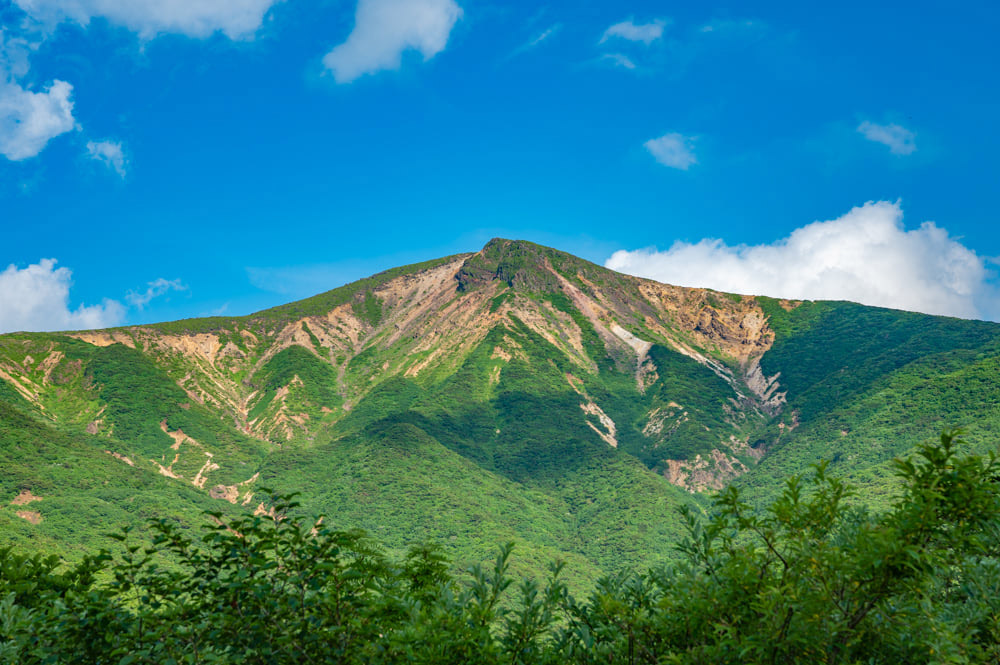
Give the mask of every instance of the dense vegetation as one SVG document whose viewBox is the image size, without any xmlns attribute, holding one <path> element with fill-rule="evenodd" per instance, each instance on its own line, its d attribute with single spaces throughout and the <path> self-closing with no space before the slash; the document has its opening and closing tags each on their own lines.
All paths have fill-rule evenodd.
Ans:
<svg viewBox="0 0 1000 665">
<path fill-rule="evenodd" d="M 776 336 L 774 344 L 760 361 L 766 375 L 780 374 L 781 387 L 788 390 L 788 401 L 782 412 L 758 437 L 757 443 L 768 452 L 750 474 L 737 481 L 751 502 L 773 501 L 785 477 L 800 473 L 819 458 L 830 460 L 831 470 L 865 488 L 865 505 L 884 509 L 893 497 L 892 459 L 908 453 L 931 432 L 959 424 L 972 450 L 984 452 L 995 445 L 1000 428 L 1000 337 L 995 323 L 924 315 L 841 302 L 807 302 L 787 311 L 772 299 L 760 299 Z"/>
<path fill-rule="evenodd" d="M 21 505 L 7 504 L 0 508 L 0 532 L 5 546 L 13 546 L 20 552 L 56 553 L 76 561 L 88 552 L 93 552 L 96 544 L 112 545 L 103 535 L 111 525 L 130 525 L 145 532 L 147 520 L 153 517 L 188 518 L 219 504 L 191 487 L 172 487 L 162 482 L 162 477 L 121 463 L 109 464 L 110 455 L 103 451 L 107 442 L 92 436 L 72 436 L 36 421 L 7 404 L 0 402 L 0 492 L 11 499 L 27 489 L 40 499 Z M 44 516 L 44 521 L 36 525 L 24 517 Z"/>
<path fill-rule="evenodd" d="M 190 538 L 166 518 L 156 522 L 153 542 L 134 542 L 128 533 L 119 536 L 128 546 L 121 556 L 96 555 L 67 571 L 55 559 L 0 550 L 0 661 L 7 663 L 401 663 L 980 663 L 1000 660 L 1000 467 L 994 456 L 957 455 L 958 435 L 945 432 L 938 443 L 921 445 L 915 458 L 895 462 L 902 490 L 889 510 L 875 515 L 847 504 L 852 489 L 818 465 L 810 478 L 789 478 L 781 496 L 764 510 L 754 511 L 733 488 L 718 494 L 708 521 L 686 514 L 687 536 L 679 545 L 682 562 L 644 574 L 604 577 L 586 600 L 575 599 L 562 580 L 562 564 L 554 564 L 546 580 L 514 579 L 508 574 L 511 546 L 502 547 L 494 565 L 455 576 L 440 551 L 431 545 L 415 545 L 402 560 L 391 560 L 363 533 L 294 517 L 296 503 L 276 496 L 273 516 L 242 517 L 227 522 L 220 512 L 200 538 Z M 164 567 L 162 554 L 174 555 Z"/>
<path fill-rule="evenodd" d="M 549 560 L 566 561 L 561 579 L 575 595 L 587 595 L 602 575 L 675 565 L 685 526 L 678 507 L 704 516 L 711 505 L 706 492 L 735 482 L 744 501 L 758 509 L 778 502 L 788 476 L 803 475 L 817 459 L 830 459 L 828 471 L 862 489 L 846 501 L 882 513 L 899 497 L 892 461 L 946 426 L 964 426 L 970 451 L 984 453 L 1000 431 L 1000 326 L 833 302 L 798 303 L 643 283 L 558 251 L 529 243 L 497 239 L 475 254 L 394 269 L 306 300 L 244 317 L 203 319 L 77 334 L 23 333 L 0 336 L 0 545 L 57 555 L 74 564 L 100 548 L 123 551 L 105 532 L 127 525 L 138 540 L 151 538 L 148 517 L 166 517 L 184 533 L 194 533 L 205 509 L 221 511 L 227 521 L 264 509 L 262 485 L 281 493 L 297 492 L 304 512 L 332 515 L 339 529 L 365 528 L 380 544 L 388 561 L 403 561 L 412 542 L 434 541 L 458 569 L 493 556 L 497 543 L 514 542 L 513 576 L 543 577 Z M 773 385 L 773 401 L 761 396 L 756 362 Z"/>
</svg>

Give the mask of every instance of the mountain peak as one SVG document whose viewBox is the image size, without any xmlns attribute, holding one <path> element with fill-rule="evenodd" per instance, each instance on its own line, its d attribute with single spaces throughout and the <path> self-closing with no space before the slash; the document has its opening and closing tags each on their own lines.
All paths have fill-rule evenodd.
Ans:
<svg viewBox="0 0 1000 665">
<path fill-rule="evenodd" d="M 559 280 L 551 268 L 550 258 L 568 256 L 561 252 L 524 240 L 510 240 L 502 238 L 493 238 L 481 250 L 467 259 L 456 276 L 459 291 L 470 291 L 495 280 L 503 281 L 512 289 L 534 292 L 550 292 L 559 289 Z"/>
</svg>

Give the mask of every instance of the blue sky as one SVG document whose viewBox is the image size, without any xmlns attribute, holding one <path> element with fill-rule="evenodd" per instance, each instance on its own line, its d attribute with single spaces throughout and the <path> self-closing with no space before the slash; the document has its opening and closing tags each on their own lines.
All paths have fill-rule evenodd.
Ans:
<svg viewBox="0 0 1000 665">
<path fill-rule="evenodd" d="M 792 297 L 837 298 L 974 318 L 1000 319 L 993 260 L 1000 252 L 995 199 L 998 181 L 1000 88 L 997 84 L 999 10 L 995 3 L 859 3 L 740 2 L 731 4 L 623 2 L 490 3 L 479 0 L 173 0 L 0 0 L 0 330 L 75 328 L 249 312 L 325 290 L 392 266 L 477 249 L 494 236 L 528 238 L 625 271 L 688 285 Z"/>
</svg>

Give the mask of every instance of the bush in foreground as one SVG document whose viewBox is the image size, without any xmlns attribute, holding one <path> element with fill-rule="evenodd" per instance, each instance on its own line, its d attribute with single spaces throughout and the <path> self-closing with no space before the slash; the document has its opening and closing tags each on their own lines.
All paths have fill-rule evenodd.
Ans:
<svg viewBox="0 0 1000 665">
<path fill-rule="evenodd" d="M 902 482 L 901 495 L 888 511 L 874 516 L 857 507 L 850 488 L 818 466 L 810 479 L 790 478 L 781 497 L 764 511 L 754 511 L 732 487 L 720 493 L 708 521 L 687 513 L 688 537 L 678 546 L 685 558 L 681 565 L 644 574 L 604 578 L 585 602 L 571 597 L 555 564 L 547 581 L 512 580 L 506 572 L 511 546 L 502 547 L 494 564 L 455 578 L 445 557 L 433 546 L 415 546 L 402 561 L 392 562 L 361 532 L 335 530 L 282 517 L 295 506 L 290 497 L 275 497 L 273 516 L 254 516 L 223 523 L 219 514 L 196 543 L 166 521 L 154 523 L 155 539 L 147 546 L 134 545 L 125 533 L 126 554 L 113 560 L 106 552 L 64 571 L 55 558 L 27 557 L 0 549 L 0 662 L 20 663 L 540 663 L 1000 663 L 1000 469 L 994 457 L 958 456 L 959 435 L 952 431 L 895 466 Z"/>
</svg>

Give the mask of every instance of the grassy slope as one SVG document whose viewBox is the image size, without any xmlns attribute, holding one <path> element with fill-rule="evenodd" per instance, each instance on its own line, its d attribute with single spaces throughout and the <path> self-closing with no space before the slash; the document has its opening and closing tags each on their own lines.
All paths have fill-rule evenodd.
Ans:
<svg viewBox="0 0 1000 665">
<path fill-rule="evenodd" d="M 910 451 L 916 443 L 935 437 L 943 429 L 959 426 L 968 429 L 968 439 L 979 449 L 995 448 L 1000 424 L 1000 373 L 1000 328 L 996 324 L 939 317 L 833 302 L 806 303 L 788 313 L 772 301 L 768 311 L 778 337 L 772 349 L 761 361 L 766 374 L 781 372 L 781 385 L 788 389 L 789 401 L 781 420 L 787 425 L 798 419 L 798 427 L 781 433 L 775 426 L 762 438 L 766 443 L 774 441 L 760 465 L 740 481 L 750 495 L 762 499 L 773 496 L 783 477 L 807 471 L 810 465 L 822 459 L 831 461 L 831 469 L 864 486 L 865 501 L 884 506 L 895 485 L 889 461 Z"/>
<path fill-rule="evenodd" d="M 149 471 L 129 466 L 104 452 L 108 442 L 100 437 L 66 433 L 34 418 L 19 400 L 7 393 L 0 395 L 0 502 L 0 530 L 4 542 L 30 552 L 58 553 L 70 559 L 77 559 L 102 547 L 115 550 L 117 543 L 104 535 L 126 525 L 143 532 L 148 519 L 164 517 L 189 525 L 199 524 L 202 511 L 220 506 L 202 493 Z M 23 489 L 43 498 L 23 506 L 9 504 Z M 15 514 L 21 510 L 36 511 L 43 520 L 35 526 Z"/>
</svg>

